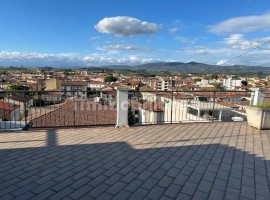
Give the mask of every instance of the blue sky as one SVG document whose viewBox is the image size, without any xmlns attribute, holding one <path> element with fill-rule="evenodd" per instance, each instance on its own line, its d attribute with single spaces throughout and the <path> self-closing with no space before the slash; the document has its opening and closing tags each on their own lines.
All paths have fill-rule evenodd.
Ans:
<svg viewBox="0 0 270 200">
<path fill-rule="evenodd" d="M 128 64 L 132 65 L 150 62 L 169 61 L 189 62 L 193 61 L 214 64 L 237 64 L 270 66 L 270 45 L 266 44 L 260 48 L 228 63 L 227 61 L 270 40 L 270 0 L 264 0 L 167 0 L 56 0 L 0 0 L 0 65 L 51 66 L 75 66 L 95 66 L 115 64 Z"/>
</svg>

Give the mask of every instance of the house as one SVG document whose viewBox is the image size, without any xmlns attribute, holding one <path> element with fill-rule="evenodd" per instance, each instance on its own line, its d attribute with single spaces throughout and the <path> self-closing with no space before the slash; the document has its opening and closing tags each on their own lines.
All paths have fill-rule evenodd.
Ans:
<svg viewBox="0 0 270 200">
<path fill-rule="evenodd" d="M 203 87 L 214 87 L 214 84 L 218 84 L 217 80 L 213 79 L 202 79 L 202 80 L 197 82 L 196 84 L 202 88 Z"/>
<path fill-rule="evenodd" d="M 150 82 L 150 87 L 155 90 L 167 91 L 169 87 L 174 87 L 175 85 L 175 80 L 166 79 L 162 79 L 160 80 L 155 80 Z"/>
<path fill-rule="evenodd" d="M 5 98 L 5 102 L 15 105 L 19 105 L 20 109 L 20 114 L 21 112 L 24 116 L 28 116 L 29 111 L 31 106 L 33 106 L 33 99 L 32 97 L 28 95 L 19 94 L 15 94 L 13 95 Z"/>
<path fill-rule="evenodd" d="M 61 80 L 56 78 L 51 78 L 53 79 L 47 79 L 45 82 L 45 86 L 46 90 L 61 90 Z"/>
<path fill-rule="evenodd" d="M 91 79 L 94 81 L 106 82 L 105 81 L 105 79 L 109 76 L 105 75 L 101 75 L 97 76 Z"/>
<path fill-rule="evenodd" d="M 135 90 L 139 88 L 141 84 L 142 84 L 140 80 L 134 80 L 133 82 L 132 80 L 128 86 L 131 90 Z"/>
<path fill-rule="evenodd" d="M 105 87 L 107 85 L 103 82 L 99 81 L 92 81 L 88 82 L 88 86 L 87 84 L 88 88 L 90 88 L 92 90 L 99 90 Z"/>
<path fill-rule="evenodd" d="M 242 79 L 235 77 L 230 76 L 230 77 L 227 78 L 223 80 L 223 86 L 225 90 L 234 90 L 236 86 L 237 87 L 242 86 Z"/>
<path fill-rule="evenodd" d="M 10 83 L 5 82 L 1 82 L 0 85 L 0 89 L 3 90 L 8 90 L 10 86 Z"/>
<path fill-rule="evenodd" d="M 47 104 L 51 104 L 49 105 L 54 104 L 61 103 L 63 101 L 62 97 L 61 92 L 57 91 L 47 91 L 44 93 L 42 93 L 42 98 L 40 99 L 44 99 L 46 105 Z M 33 105 L 35 106 L 39 106 L 38 103 L 37 105 Z"/>
<path fill-rule="evenodd" d="M 117 91 L 113 89 L 114 90 L 105 90 L 100 92 L 100 97 L 102 100 L 104 105 L 115 106 L 116 106 Z"/>
<path fill-rule="evenodd" d="M 159 101 L 155 102 L 142 102 L 131 100 L 130 107 L 131 105 L 131 111 L 134 113 L 135 117 L 135 123 L 138 124 L 159 124 L 164 123 L 164 108 L 165 104 L 164 103 Z"/>
<path fill-rule="evenodd" d="M 75 96 L 73 95 L 79 96 L 83 98 L 87 98 L 87 82 L 81 81 L 63 81 L 61 84 L 62 96 L 69 97 Z"/>
<path fill-rule="evenodd" d="M 152 88 L 142 87 L 141 86 L 140 90 L 142 97 L 143 100 L 148 102 L 152 102 L 161 101 L 162 96 L 167 93 L 162 92 L 154 91 L 153 91 L 150 89 Z"/>
<path fill-rule="evenodd" d="M 6 102 L 0 101 L 0 121 L 19 121 L 21 120 L 20 113 L 20 105 L 18 105 Z"/>
</svg>

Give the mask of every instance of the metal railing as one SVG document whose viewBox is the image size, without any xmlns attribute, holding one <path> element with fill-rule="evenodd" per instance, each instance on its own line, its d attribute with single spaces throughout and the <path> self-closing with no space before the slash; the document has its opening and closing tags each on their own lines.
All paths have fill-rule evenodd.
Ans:
<svg viewBox="0 0 270 200">
<path fill-rule="evenodd" d="M 252 91 L 139 91 L 129 92 L 129 121 L 130 125 L 155 124 L 177 123 L 192 122 L 228 121 L 246 121 L 245 106 L 250 104 Z"/>
<path fill-rule="evenodd" d="M 12 129 L 34 127 L 65 127 L 80 126 L 103 125 L 114 125 L 116 120 L 116 92 L 109 92 L 72 90 L 72 91 L 63 90 L 61 91 L 0 91 L 0 119 L 1 129 Z"/>
<path fill-rule="evenodd" d="M 115 90 L 109 91 L 87 91 L 75 90 L 73 91 L 63 90 L 61 91 L 0 91 L 0 129 L 32 128 L 89 126 L 96 125 L 115 125 L 116 121 L 117 111 L 116 107 L 117 103 L 117 95 Z M 156 124 L 197 122 L 228 121 L 246 121 L 245 107 L 251 102 L 252 95 L 252 91 L 129 91 L 129 99 L 128 120 L 130 125 Z"/>
</svg>

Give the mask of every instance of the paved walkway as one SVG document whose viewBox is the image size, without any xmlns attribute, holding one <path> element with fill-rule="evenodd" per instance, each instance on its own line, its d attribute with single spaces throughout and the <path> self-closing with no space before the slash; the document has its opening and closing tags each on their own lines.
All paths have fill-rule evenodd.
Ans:
<svg viewBox="0 0 270 200">
<path fill-rule="evenodd" d="M 111 128 L 91 128 L 48 130 L 34 130 L 27 132 L 14 132 L 0 133 L 0 199 L 56 199 L 177 199 L 270 199 L 269 191 L 270 179 L 270 131 L 261 131 L 248 127 L 245 122 L 232 123 L 207 123 L 168 125 L 145 126 L 119 129 Z"/>
</svg>

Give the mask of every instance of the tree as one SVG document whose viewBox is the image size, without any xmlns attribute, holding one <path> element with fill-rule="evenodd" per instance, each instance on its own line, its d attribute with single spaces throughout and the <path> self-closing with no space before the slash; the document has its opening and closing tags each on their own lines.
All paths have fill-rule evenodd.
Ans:
<svg viewBox="0 0 270 200">
<path fill-rule="evenodd" d="M 218 79 L 218 75 L 216 74 L 211 74 L 210 78 L 214 79 Z"/>
<path fill-rule="evenodd" d="M 200 82 L 201 80 L 201 78 L 195 78 L 194 77 L 193 82 L 197 83 L 195 82 Z"/>
<path fill-rule="evenodd" d="M 223 84 L 214 84 L 215 89 L 218 90 L 224 90 L 223 86 L 221 85 Z"/>
<path fill-rule="evenodd" d="M 105 78 L 104 81 L 105 82 L 116 82 L 118 79 L 112 76 L 109 76 Z"/>
<path fill-rule="evenodd" d="M 128 108 L 128 124 L 130 125 L 134 125 L 135 123 L 135 117 L 134 110 L 133 112 L 130 105 Z"/>
<path fill-rule="evenodd" d="M 40 96 L 36 99 L 34 99 L 33 103 L 35 107 L 44 107 L 45 105 L 45 100 L 40 97 L 42 96 Z"/>
<path fill-rule="evenodd" d="M 246 80 L 242 80 L 241 82 L 242 86 L 247 86 L 248 84 L 248 82 Z"/>
<path fill-rule="evenodd" d="M 26 86 L 20 85 L 11 85 L 10 88 L 12 90 L 29 90 L 30 88 Z"/>
<path fill-rule="evenodd" d="M 142 95 L 138 87 L 137 89 L 136 87 L 135 92 L 135 96 L 139 99 L 143 98 L 142 97 Z"/>
</svg>

